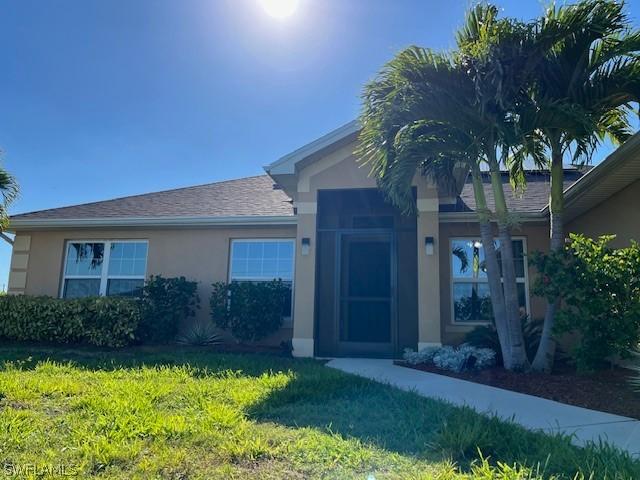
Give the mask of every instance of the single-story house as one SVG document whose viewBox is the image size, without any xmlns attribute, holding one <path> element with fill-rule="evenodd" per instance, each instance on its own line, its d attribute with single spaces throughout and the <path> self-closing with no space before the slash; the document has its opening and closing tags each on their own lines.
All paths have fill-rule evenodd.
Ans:
<svg viewBox="0 0 640 480">
<path fill-rule="evenodd" d="M 359 165 L 353 154 L 360 126 L 353 121 L 266 166 L 264 175 L 15 215 L 10 220 L 10 231 L 15 232 L 8 293 L 68 297 L 133 293 L 149 275 L 182 276 L 198 281 L 203 304 L 199 315 L 206 319 L 211 283 L 224 280 L 257 281 L 281 278 L 291 286 L 291 300 L 282 329 L 270 342 L 291 339 L 295 356 L 397 356 L 405 349 L 459 341 L 468 330 L 489 320 L 486 309 L 488 292 L 485 273 L 478 267 L 483 255 L 470 180 L 462 177 L 455 191 L 444 191 L 422 176 L 415 177 L 416 216 L 404 216 L 385 202 L 367 168 Z M 640 134 L 635 135 L 596 167 L 586 170 L 566 169 L 566 230 L 594 236 L 615 232 L 617 246 L 640 238 Z M 506 173 L 503 182 L 511 210 L 519 215 L 521 224 L 514 237 L 521 308 L 533 317 L 543 316 L 543 300 L 530 296 L 530 280 L 535 273 L 527 267 L 527 253 L 547 249 L 549 232 L 549 178 L 545 172 L 528 171 L 528 186 L 523 196 L 513 195 Z M 492 197 L 487 179 L 487 194 L 490 204 Z"/>
</svg>

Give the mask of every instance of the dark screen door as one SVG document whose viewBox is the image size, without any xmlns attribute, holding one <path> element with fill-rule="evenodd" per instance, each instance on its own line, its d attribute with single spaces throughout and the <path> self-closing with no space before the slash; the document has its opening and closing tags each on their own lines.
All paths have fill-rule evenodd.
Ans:
<svg viewBox="0 0 640 480">
<path fill-rule="evenodd" d="M 394 289 L 393 260 L 393 237 L 391 233 L 345 233 L 340 235 L 339 256 L 338 309 L 338 346 L 341 354 L 392 354 L 394 342 L 394 306 L 393 295 Z"/>
</svg>

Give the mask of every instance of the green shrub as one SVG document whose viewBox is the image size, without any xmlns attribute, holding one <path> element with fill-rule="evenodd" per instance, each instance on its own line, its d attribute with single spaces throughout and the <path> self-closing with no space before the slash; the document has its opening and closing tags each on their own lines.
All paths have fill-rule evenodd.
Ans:
<svg viewBox="0 0 640 480">
<path fill-rule="evenodd" d="M 194 316 L 196 312 L 200 307 L 200 299 L 197 293 L 197 282 L 188 280 L 184 277 L 165 278 L 159 275 L 150 277 L 143 289 L 141 301 L 141 319 L 136 336 L 144 343 L 166 343 L 174 340 L 182 323 L 187 319 Z"/>
<path fill-rule="evenodd" d="M 578 341 L 572 353 L 580 370 L 592 370 L 615 357 L 628 358 L 632 349 L 640 342 L 640 246 L 634 241 L 629 248 L 613 249 L 608 246 L 614 236 L 604 236 L 596 240 L 572 234 L 569 243 L 563 251 L 547 254 L 535 253 L 531 260 L 541 274 L 534 284 L 534 293 L 552 300 L 558 297 L 563 298 L 563 305 L 557 315 L 555 333 L 577 333 Z"/>
<path fill-rule="evenodd" d="M 476 327 L 465 335 L 465 342 L 479 348 L 488 348 L 496 351 L 496 362 L 501 365 L 503 364 L 501 347 L 499 341 L 497 331 L 493 323 L 489 325 L 482 325 Z M 533 319 L 525 318 L 523 321 L 523 335 L 525 347 L 528 358 L 532 361 L 536 353 L 540 341 L 543 321 L 542 319 Z"/>
<path fill-rule="evenodd" d="M 83 338 L 88 344 L 107 347 L 121 347 L 133 342 L 141 320 L 139 301 L 122 297 L 94 297 L 77 300 L 85 307 L 85 315 L 83 325 L 84 331 Z"/>
<path fill-rule="evenodd" d="M 12 341 L 57 343 L 66 344 L 87 344 L 105 347 L 121 347 L 133 342 L 140 318 L 139 309 L 136 300 L 114 297 L 92 297 L 80 299 L 59 299 L 43 296 L 37 297 L 18 295 L 5 295 L 0 298 L 0 337 Z"/>
<path fill-rule="evenodd" d="M 230 331 L 235 338 L 241 341 L 257 341 L 278 330 L 282 324 L 283 308 L 288 288 L 282 281 L 276 280 L 267 282 L 220 282 L 213 284 L 213 290 L 210 302 L 212 319 L 218 327 Z"/>
</svg>

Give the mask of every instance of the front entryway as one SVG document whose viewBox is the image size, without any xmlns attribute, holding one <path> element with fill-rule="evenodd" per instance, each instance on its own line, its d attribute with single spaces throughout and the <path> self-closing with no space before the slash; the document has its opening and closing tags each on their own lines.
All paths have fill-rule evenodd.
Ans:
<svg viewBox="0 0 640 480">
<path fill-rule="evenodd" d="M 320 356 L 348 356 L 395 357 L 407 346 L 415 346 L 417 339 L 417 270 L 415 217 L 403 216 L 384 201 L 380 192 L 374 189 L 321 191 L 318 195 L 317 253 L 316 264 L 316 354 Z"/>
<path fill-rule="evenodd" d="M 339 302 L 338 320 L 339 350 L 342 354 L 372 354 L 391 355 L 394 349 L 395 339 L 395 309 L 394 292 L 395 276 L 393 232 L 372 233 L 364 232 L 339 233 L 339 251 L 338 255 L 339 269 L 339 281 L 337 285 Z"/>
</svg>

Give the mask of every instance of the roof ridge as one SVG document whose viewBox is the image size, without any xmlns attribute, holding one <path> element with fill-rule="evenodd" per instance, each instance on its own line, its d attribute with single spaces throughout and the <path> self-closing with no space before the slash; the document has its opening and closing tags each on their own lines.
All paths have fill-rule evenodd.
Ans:
<svg viewBox="0 0 640 480">
<path fill-rule="evenodd" d="M 179 187 L 131 195 L 127 195 L 108 199 L 81 203 L 62 206 L 13 214 L 9 217 L 15 217 L 23 215 L 37 214 L 62 209 L 87 206 L 114 201 L 137 198 L 155 194 L 159 194 L 187 190 L 215 185 L 219 185 L 227 183 L 232 183 L 238 181 L 270 176 L 265 174 L 250 176 L 224 180 L 183 187 Z"/>
</svg>

